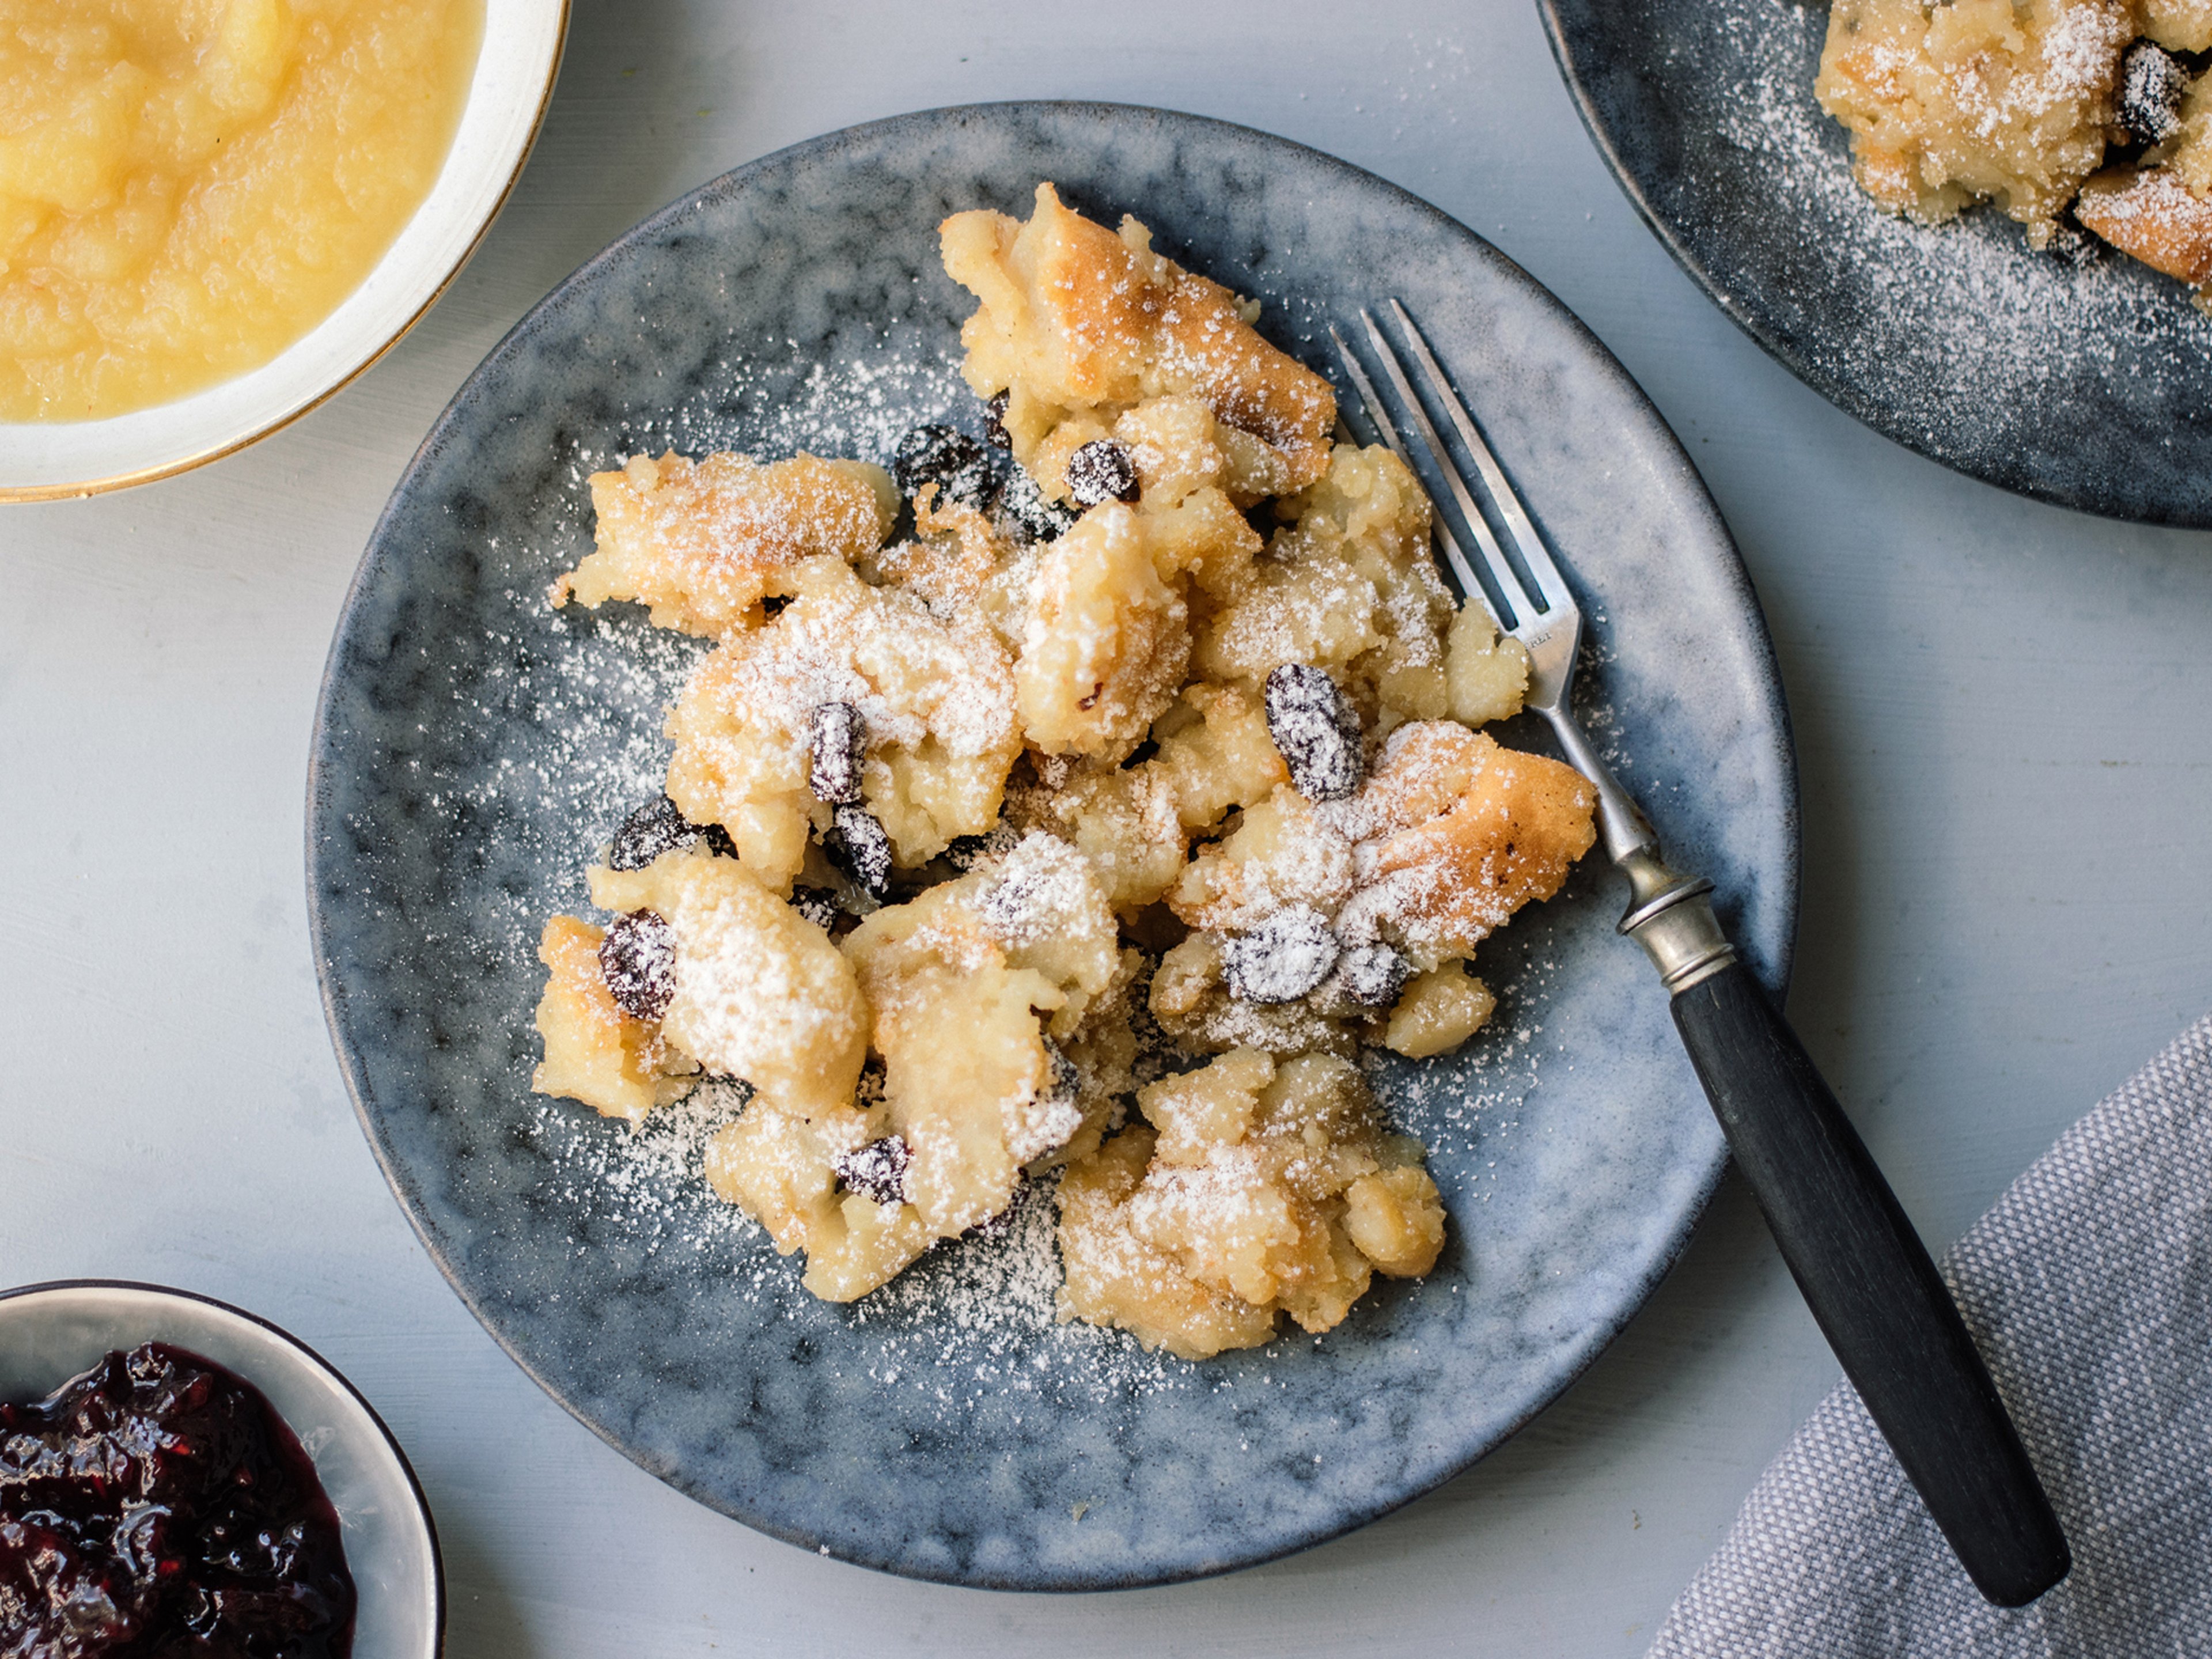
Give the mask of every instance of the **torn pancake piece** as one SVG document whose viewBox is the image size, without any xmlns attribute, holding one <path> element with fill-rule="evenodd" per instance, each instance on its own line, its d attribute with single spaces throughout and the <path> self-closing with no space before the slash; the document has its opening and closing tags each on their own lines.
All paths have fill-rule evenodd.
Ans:
<svg viewBox="0 0 2212 1659">
<path fill-rule="evenodd" d="M 643 602 L 655 626 L 720 638 L 759 624 L 766 598 L 787 595 L 790 573 L 802 560 L 825 556 L 854 563 L 875 553 L 893 527 L 900 500 L 887 471 L 874 464 L 800 455 L 765 465 L 733 453 L 716 453 L 696 462 L 670 451 L 660 457 L 632 456 L 621 468 L 592 475 L 589 482 L 597 517 L 596 550 L 553 585 L 555 605 L 572 599 L 592 609 L 611 599 Z"/>
</svg>

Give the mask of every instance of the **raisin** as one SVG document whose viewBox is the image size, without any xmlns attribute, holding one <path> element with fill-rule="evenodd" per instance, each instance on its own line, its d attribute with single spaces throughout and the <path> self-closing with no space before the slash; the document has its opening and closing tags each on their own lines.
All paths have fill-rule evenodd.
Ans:
<svg viewBox="0 0 2212 1659">
<path fill-rule="evenodd" d="M 832 1166 L 837 1182 L 848 1190 L 860 1194 L 880 1205 L 906 1202 L 908 1174 L 912 1158 L 908 1146 L 901 1137 L 890 1135 L 836 1156 Z"/>
<path fill-rule="evenodd" d="M 633 811 L 617 830 L 607 853 L 607 867 L 620 872 L 643 870 L 666 852 L 702 842 L 715 855 L 737 859 L 736 847 L 720 824 L 697 825 L 690 822 L 664 792 Z"/>
<path fill-rule="evenodd" d="M 1075 515 L 1063 506 L 1045 498 L 1029 473 L 1017 467 L 1009 473 L 994 503 L 994 519 L 1000 532 L 1020 542 L 1049 542 L 1056 539 L 1075 523 Z"/>
<path fill-rule="evenodd" d="M 817 799 L 834 805 L 853 803 L 860 800 L 867 730 L 861 712 L 848 703 L 831 702 L 815 706 L 810 718 L 810 787 Z"/>
<path fill-rule="evenodd" d="M 1071 495 L 1079 506 L 1087 508 L 1113 499 L 1133 502 L 1139 494 L 1137 472 L 1128 448 L 1112 440 L 1102 439 L 1085 443 L 1075 450 L 1066 463 L 1066 476 Z"/>
<path fill-rule="evenodd" d="M 1249 1003 L 1274 1004 L 1295 1000 L 1316 988 L 1334 968 L 1341 947 L 1324 916 L 1310 907 L 1293 905 L 1278 910 L 1249 932 L 1227 939 L 1223 945 L 1224 967 L 1231 996 Z"/>
<path fill-rule="evenodd" d="M 2191 79 L 2185 65 L 2148 40 L 2139 40 L 2129 48 L 2123 60 L 2122 86 L 2118 105 L 2118 120 L 2134 139 L 2145 145 L 2164 144 L 2181 131 L 2180 106 Z"/>
<path fill-rule="evenodd" d="M 908 431 L 896 446 L 891 469 L 900 491 L 911 499 L 928 483 L 939 485 L 939 507 L 953 502 L 980 509 L 988 505 L 995 482 L 993 465 L 982 445 L 971 436 L 945 425 L 924 425 Z"/>
<path fill-rule="evenodd" d="M 1295 787 L 1311 801 L 1346 799 L 1358 789 L 1363 772 L 1362 738 L 1358 717 L 1326 671 L 1309 665 L 1284 665 L 1271 671 L 1265 683 L 1264 702 L 1270 735 L 1289 769 Z"/>
<path fill-rule="evenodd" d="M 889 891 L 893 867 L 892 852 L 889 838 L 880 822 L 860 805 L 840 804 L 834 807 L 833 828 L 822 844 L 834 866 L 872 896 L 880 900 Z"/>
<path fill-rule="evenodd" d="M 1413 967 L 1407 958 L 1391 947 L 1380 942 L 1360 945 L 1345 953 L 1338 965 L 1339 980 L 1346 995 L 1363 1006 L 1379 1007 L 1393 1005 L 1412 975 Z"/>
<path fill-rule="evenodd" d="M 1011 451 L 1012 439 L 1003 422 L 1010 398 L 1009 392 L 1003 389 L 988 399 L 984 439 L 992 447 Z"/>
<path fill-rule="evenodd" d="M 645 869 L 656 858 L 691 839 L 691 827 L 664 792 L 638 808 L 625 819 L 614 836 L 607 854 L 607 866 L 617 872 Z"/>
<path fill-rule="evenodd" d="M 641 1021 L 658 1021 L 665 1012 L 675 990 L 676 943 L 673 930 L 667 921 L 652 911 L 641 909 L 621 917 L 609 929 L 598 951 L 603 976 L 611 996 L 625 1012 Z"/>
</svg>

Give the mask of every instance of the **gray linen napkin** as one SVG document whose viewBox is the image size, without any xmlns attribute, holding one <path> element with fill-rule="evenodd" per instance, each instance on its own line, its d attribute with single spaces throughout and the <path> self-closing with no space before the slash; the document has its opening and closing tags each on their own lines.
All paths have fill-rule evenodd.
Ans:
<svg viewBox="0 0 2212 1659">
<path fill-rule="evenodd" d="M 2061 1136 L 1948 1255 L 1942 1267 L 2065 1527 L 2075 1562 L 2069 1579 L 2027 1609 L 1998 1610 L 1975 1593 L 1848 1383 L 1829 1395 L 1760 1479 L 1723 1546 L 1675 1602 L 1650 1659 L 1904 1659 L 1922 1655 L 1950 1659 L 2200 1659 L 2212 1652 L 2212 1015 Z"/>
</svg>

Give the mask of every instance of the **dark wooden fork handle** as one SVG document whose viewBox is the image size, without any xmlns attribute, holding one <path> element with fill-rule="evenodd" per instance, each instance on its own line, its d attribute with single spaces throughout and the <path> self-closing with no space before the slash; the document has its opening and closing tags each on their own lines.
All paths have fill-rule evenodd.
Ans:
<svg viewBox="0 0 2212 1659">
<path fill-rule="evenodd" d="M 1877 1167 L 1790 1027 L 1741 963 L 1730 963 L 1678 993 L 1671 1003 L 1676 1025 L 1709 1098 L 1787 1264 L 1850 1379 L 1976 1587 L 1992 1603 L 2014 1607 L 2033 1601 L 2066 1577 L 2071 1555 L 2057 1520 L 1996 1388 L 1938 1272 Z"/>
</svg>

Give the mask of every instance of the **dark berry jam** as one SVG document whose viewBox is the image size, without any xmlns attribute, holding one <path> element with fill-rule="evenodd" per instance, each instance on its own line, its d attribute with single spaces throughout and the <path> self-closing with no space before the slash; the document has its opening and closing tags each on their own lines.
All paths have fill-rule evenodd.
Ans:
<svg viewBox="0 0 2212 1659">
<path fill-rule="evenodd" d="M 356 1593 L 343 1555 L 338 1519 L 299 1442 L 255 1388 L 211 1362 L 163 1344 L 149 1343 L 106 1358 L 40 1403 L 0 1404 L 0 1655 L 15 1659 L 342 1659 L 351 1651 Z"/>
</svg>

